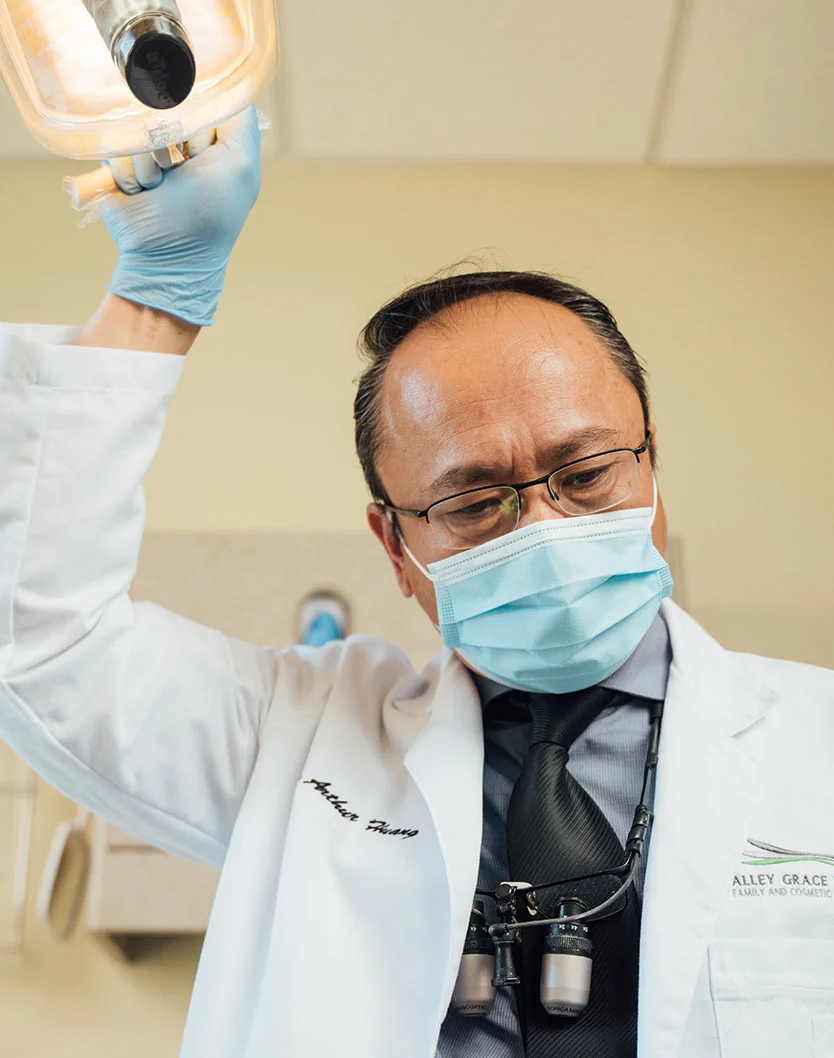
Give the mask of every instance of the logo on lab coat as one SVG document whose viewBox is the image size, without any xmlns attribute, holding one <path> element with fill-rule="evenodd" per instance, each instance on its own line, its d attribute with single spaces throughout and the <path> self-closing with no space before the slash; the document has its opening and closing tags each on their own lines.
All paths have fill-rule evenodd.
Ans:
<svg viewBox="0 0 834 1058">
<path fill-rule="evenodd" d="M 803 898 L 826 901 L 834 899 L 834 856 L 818 853 L 788 849 L 755 839 L 748 839 L 742 857 L 741 868 L 733 875 L 732 892 L 734 898 Z"/>
</svg>

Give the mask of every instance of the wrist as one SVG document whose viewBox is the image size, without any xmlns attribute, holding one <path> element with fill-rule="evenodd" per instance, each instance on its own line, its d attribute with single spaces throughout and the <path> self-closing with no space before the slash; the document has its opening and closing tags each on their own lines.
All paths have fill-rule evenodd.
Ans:
<svg viewBox="0 0 834 1058">
<path fill-rule="evenodd" d="M 174 269 L 160 267 L 157 262 L 141 262 L 122 256 L 107 288 L 109 292 L 125 300 L 155 309 L 198 327 L 211 325 L 223 288 L 227 265 L 226 261 L 214 268 L 199 267 L 194 263 Z"/>
<path fill-rule="evenodd" d="M 200 331 L 200 326 L 178 317 L 167 311 L 130 300 L 112 292 L 108 292 L 95 314 L 74 340 L 72 344 L 77 345 L 127 349 L 176 355 L 186 355 Z"/>
</svg>

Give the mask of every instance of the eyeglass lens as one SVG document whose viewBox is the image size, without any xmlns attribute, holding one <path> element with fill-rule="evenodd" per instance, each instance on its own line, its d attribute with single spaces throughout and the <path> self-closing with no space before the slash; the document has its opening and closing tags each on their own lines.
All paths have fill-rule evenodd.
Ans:
<svg viewBox="0 0 834 1058">
<path fill-rule="evenodd" d="M 514 530 L 520 518 L 519 493 L 511 486 L 496 486 L 476 490 L 438 503 L 429 510 L 429 524 L 438 546 L 450 549 L 464 549 L 488 542 Z M 622 451 L 587 458 L 554 473 L 548 480 L 548 488 L 556 505 L 568 515 L 587 515 L 607 510 L 627 500 L 636 491 L 639 475 L 639 462 L 632 451 Z"/>
</svg>

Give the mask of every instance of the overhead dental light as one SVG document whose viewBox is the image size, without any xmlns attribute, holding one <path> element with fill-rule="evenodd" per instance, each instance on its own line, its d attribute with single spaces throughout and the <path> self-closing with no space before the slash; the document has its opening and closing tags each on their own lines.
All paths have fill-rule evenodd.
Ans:
<svg viewBox="0 0 834 1058">
<path fill-rule="evenodd" d="M 206 134 L 253 102 L 266 89 L 277 67 L 278 43 L 273 0 L 0 0 L 0 73 L 31 134 L 45 148 L 68 157 L 98 159 L 134 155 L 179 146 Z"/>
</svg>

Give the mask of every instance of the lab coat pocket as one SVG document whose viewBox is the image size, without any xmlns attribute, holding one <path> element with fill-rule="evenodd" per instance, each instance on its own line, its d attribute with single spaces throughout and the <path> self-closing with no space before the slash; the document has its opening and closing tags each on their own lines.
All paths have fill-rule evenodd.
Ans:
<svg viewBox="0 0 834 1058">
<path fill-rule="evenodd" d="M 709 959 L 711 989 L 722 1058 L 834 1058 L 832 1030 L 824 1022 L 834 1021 L 834 941 L 790 938 L 776 936 L 718 941 L 710 946 Z"/>
</svg>

